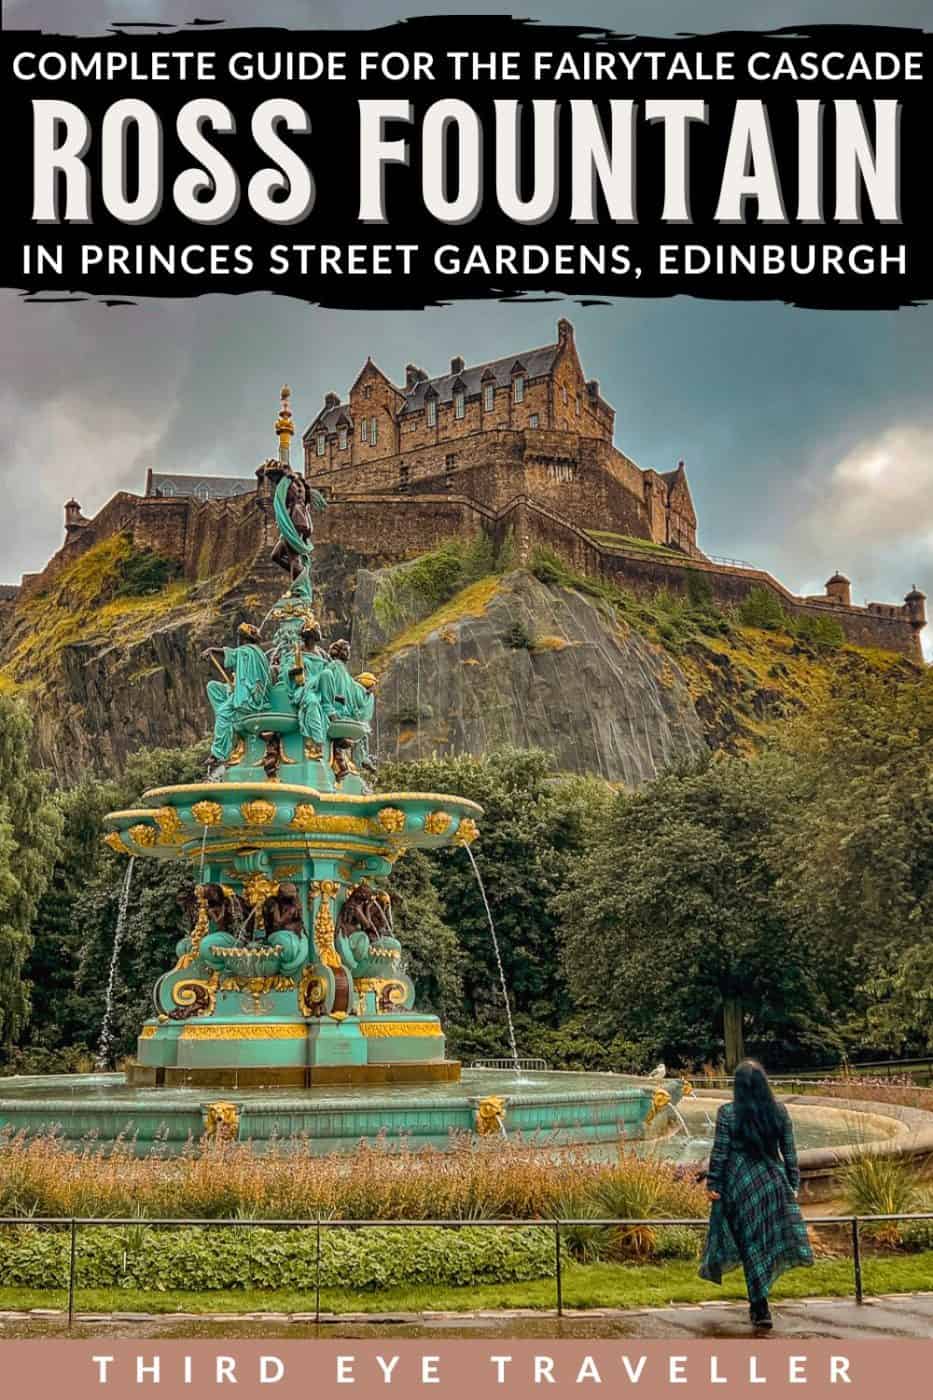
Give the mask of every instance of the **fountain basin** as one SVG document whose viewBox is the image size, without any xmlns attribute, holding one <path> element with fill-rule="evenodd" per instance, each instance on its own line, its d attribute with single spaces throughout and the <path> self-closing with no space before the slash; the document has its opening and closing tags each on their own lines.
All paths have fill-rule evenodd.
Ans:
<svg viewBox="0 0 933 1400">
<path fill-rule="evenodd" d="M 362 1140 L 382 1139 L 391 1148 L 431 1147 L 443 1150 L 492 1121 L 498 1131 L 542 1144 L 616 1144 L 621 1140 L 634 1142 L 669 1130 L 668 1108 L 683 1096 L 682 1080 L 646 1081 L 627 1076 L 546 1072 L 516 1078 L 511 1072 L 465 1070 L 460 1081 L 423 1085 L 396 1080 L 377 1086 L 321 1085 L 305 1090 L 268 1092 L 234 1083 L 219 1102 L 217 1092 L 179 1083 L 159 1089 L 129 1085 L 120 1075 L 37 1076 L 0 1080 L 0 1129 L 35 1134 L 56 1131 L 70 1143 L 96 1139 L 104 1149 L 119 1138 L 143 1155 L 157 1143 L 161 1152 L 176 1153 L 214 1132 L 223 1106 L 229 1136 L 253 1143 L 260 1151 L 264 1143 L 294 1139 L 301 1150 L 317 1153 L 353 1151 Z M 502 1100 L 501 1125 L 480 1108 Z"/>
</svg>

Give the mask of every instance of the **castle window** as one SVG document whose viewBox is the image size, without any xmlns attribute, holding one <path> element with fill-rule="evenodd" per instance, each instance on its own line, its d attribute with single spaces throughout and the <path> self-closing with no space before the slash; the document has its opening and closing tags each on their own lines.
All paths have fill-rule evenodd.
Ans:
<svg viewBox="0 0 933 1400">
<path fill-rule="evenodd" d="M 463 391 L 458 391 L 454 396 L 454 411 L 456 419 L 463 419 L 465 415 L 465 395 Z"/>
<path fill-rule="evenodd" d="M 518 403 L 523 402 L 525 394 L 525 380 L 524 376 L 519 374 L 514 377 L 513 384 L 513 402 Z"/>
<path fill-rule="evenodd" d="M 484 410 L 491 411 L 494 406 L 494 396 L 495 390 L 493 382 L 489 382 L 484 387 Z"/>
<path fill-rule="evenodd" d="M 369 399 L 371 396 L 372 385 L 365 385 L 363 391 L 363 395 L 365 399 Z"/>
<path fill-rule="evenodd" d="M 360 432 L 360 440 L 363 444 L 367 442 L 368 434 L 368 421 L 365 417 L 361 419 Z"/>
<path fill-rule="evenodd" d="M 377 444 L 378 432 L 378 422 L 375 416 L 370 419 L 370 444 L 374 446 Z"/>
<path fill-rule="evenodd" d="M 427 423 L 430 428 L 436 426 L 437 420 L 437 400 L 431 397 L 427 402 L 426 410 L 427 414 Z"/>
<path fill-rule="evenodd" d="M 340 451 L 345 451 L 348 446 L 348 431 L 344 426 L 338 430 L 338 447 Z"/>
<path fill-rule="evenodd" d="M 576 413 L 579 417 L 581 410 L 581 399 L 579 393 L 576 396 Z"/>
<path fill-rule="evenodd" d="M 325 455 L 326 447 L 326 437 L 325 433 L 318 433 L 316 440 L 316 449 L 318 457 Z"/>
<path fill-rule="evenodd" d="M 561 390 L 562 394 L 562 401 L 565 406 L 568 404 L 568 391 L 566 385 L 563 385 Z"/>
<path fill-rule="evenodd" d="M 408 464 L 401 464 L 399 470 L 399 491 L 403 493 L 408 491 L 409 486 L 409 480 L 410 470 Z"/>
<path fill-rule="evenodd" d="M 532 428 L 537 428 L 539 425 L 539 414 L 531 414 L 529 420 L 529 426 Z"/>
</svg>

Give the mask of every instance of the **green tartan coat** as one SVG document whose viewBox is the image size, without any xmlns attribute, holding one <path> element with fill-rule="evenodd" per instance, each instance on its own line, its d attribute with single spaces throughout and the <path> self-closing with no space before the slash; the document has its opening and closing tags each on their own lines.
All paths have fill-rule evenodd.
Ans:
<svg viewBox="0 0 933 1400">
<path fill-rule="evenodd" d="M 733 1103 L 722 1104 L 717 1114 L 715 1138 L 708 1169 L 707 1187 L 721 1196 L 712 1205 L 705 1250 L 699 1271 L 701 1277 L 720 1284 L 723 1273 L 742 1264 L 750 1300 L 765 1299 L 774 1281 L 787 1269 L 814 1263 L 804 1221 L 794 1196 L 800 1177 L 790 1117 L 783 1105 L 780 1159 L 756 1156 L 739 1145 L 733 1135 Z"/>
</svg>

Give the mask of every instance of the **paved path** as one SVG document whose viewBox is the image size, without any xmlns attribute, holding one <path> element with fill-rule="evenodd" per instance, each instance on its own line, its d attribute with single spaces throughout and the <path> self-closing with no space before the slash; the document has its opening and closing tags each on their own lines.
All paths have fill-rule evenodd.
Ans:
<svg viewBox="0 0 933 1400">
<path fill-rule="evenodd" d="M 570 1311 L 559 1319 L 552 1313 L 519 1309 L 508 1312 L 324 1315 L 316 1325 L 313 1314 L 78 1314 L 74 1333 L 87 1336 L 146 1337 L 419 1337 L 438 1335 L 473 1337 L 631 1337 L 665 1339 L 748 1338 L 753 1335 L 748 1323 L 746 1306 L 735 1302 L 710 1303 L 646 1309 Z M 933 1292 L 874 1297 L 859 1305 L 852 1300 L 819 1298 L 779 1302 L 774 1308 L 775 1326 L 771 1336 L 787 1338 L 933 1338 Z M 0 1313 L 0 1337 L 34 1337 L 60 1334 L 68 1328 L 65 1314 L 50 1312 Z"/>
</svg>

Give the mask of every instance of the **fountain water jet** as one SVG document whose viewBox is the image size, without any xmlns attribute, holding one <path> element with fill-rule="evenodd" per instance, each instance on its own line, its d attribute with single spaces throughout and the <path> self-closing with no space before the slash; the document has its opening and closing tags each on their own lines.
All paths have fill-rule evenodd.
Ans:
<svg viewBox="0 0 933 1400">
<path fill-rule="evenodd" d="M 465 849 L 475 876 L 488 921 L 498 972 L 505 1009 L 511 1051 L 517 1082 L 521 1083 L 521 1071 L 507 984 L 496 930 L 485 888 L 476 860 L 471 848 L 468 844 Z"/>
<path fill-rule="evenodd" d="M 98 1070 L 110 1069 L 115 984 L 119 957 L 125 932 L 129 900 L 132 882 L 135 857 L 130 857 L 123 879 L 118 904 L 118 911 L 110 962 L 106 992 L 105 1008 L 95 1065 Z"/>
</svg>

